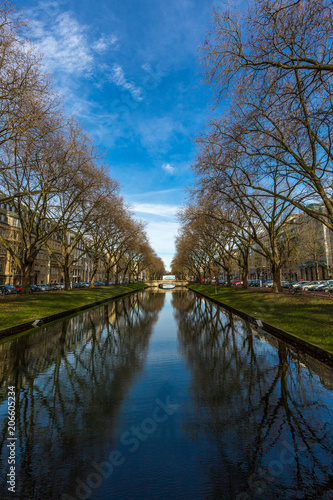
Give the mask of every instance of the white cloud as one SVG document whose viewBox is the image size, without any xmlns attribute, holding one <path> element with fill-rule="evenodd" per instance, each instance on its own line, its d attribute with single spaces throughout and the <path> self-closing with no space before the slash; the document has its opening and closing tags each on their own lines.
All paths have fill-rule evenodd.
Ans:
<svg viewBox="0 0 333 500">
<path fill-rule="evenodd" d="M 162 165 L 162 169 L 169 174 L 173 174 L 175 172 L 175 168 L 170 165 L 171 164 L 166 163 Z"/>
<path fill-rule="evenodd" d="M 179 207 L 175 205 L 158 204 L 142 203 L 135 203 L 131 205 L 135 212 L 156 215 L 163 217 L 174 217 L 178 211 Z"/>
<path fill-rule="evenodd" d="M 142 99 L 142 93 L 141 89 L 137 87 L 126 79 L 124 72 L 121 66 L 115 63 L 112 67 L 110 79 L 114 83 L 119 87 L 130 92 L 131 94 L 136 100 L 141 101 Z"/>
<path fill-rule="evenodd" d="M 58 15 L 52 24 L 48 25 L 41 21 L 37 21 L 33 22 L 33 37 L 36 42 L 39 49 L 44 55 L 46 63 L 53 71 L 60 70 L 69 73 L 77 73 L 90 72 L 93 65 L 93 56 L 85 33 L 86 27 L 82 26 L 72 17 L 70 13 L 66 12 Z"/>
<path fill-rule="evenodd" d="M 106 51 L 107 49 L 112 48 L 114 49 L 118 47 L 118 38 L 117 36 L 113 34 L 113 35 L 107 37 L 103 35 L 96 41 L 92 44 L 92 48 L 97 52 L 101 53 Z"/>
<path fill-rule="evenodd" d="M 53 15 L 46 16 L 40 16 L 38 9 L 31 9 L 29 13 L 31 17 L 32 34 L 31 38 L 38 48 L 44 55 L 44 61 L 49 68 L 56 74 L 60 72 L 64 74 L 69 74 L 77 76 L 90 76 L 96 68 L 96 63 L 95 59 L 98 53 L 102 53 L 110 48 L 114 49 L 117 48 L 118 37 L 115 34 L 107 35 L 102 34 L 99 39 L 92 41 L 90 33 L 91 29 L 87 26 L 79 23 L 70 11 L 60 12 L 60 6 L 55 2 L 51 2 L 47 5 L 48 9 L 52 3 Z"/>
</svg>

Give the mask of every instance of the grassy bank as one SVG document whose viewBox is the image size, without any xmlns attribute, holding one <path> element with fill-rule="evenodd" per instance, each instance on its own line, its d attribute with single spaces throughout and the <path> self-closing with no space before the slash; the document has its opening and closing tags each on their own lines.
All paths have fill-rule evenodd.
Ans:
<svg viewBox="0 0 333 500">
<path fill-rule="evenodd" d="M 13 296 L 0 297 L 0 331 L 9 328 L 40 318 L 49 316 L 74 309 L 88 304 L 115 297 L 122 294 L 144 288 L 146 286 L 140 282 L 136 284 L 132 284 L 104 287 L 98 287 L 91 289 L 75 289 L 68 291 L 43 292 L 32 295 L 26 296 L 17 295 Z"/>
<path fill-rule="evenodd" d="M 250 315 L 298 337 L 333 354 L 333 298 L 330 300 L 323 298 L 290 294 L 274 294 L 268 291 L 267 292 L 221 287 L 217 287 L 217 293 L 215 293 L 215 286 L 206 285 L 192 284 L 189 288 L 200 293 L 202 293 L 218 301 Z"/>
</svg>

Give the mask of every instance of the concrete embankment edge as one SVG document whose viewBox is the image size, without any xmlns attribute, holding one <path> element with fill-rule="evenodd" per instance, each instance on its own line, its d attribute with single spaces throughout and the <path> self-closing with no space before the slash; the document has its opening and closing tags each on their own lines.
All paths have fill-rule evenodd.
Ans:
<svg viewBox="0 0 333 500">
<path fill-rule="evenodd" d="M 91 309 L 95 307 L 120 298 L 143 290 L 147 288 L 147 285 L 141 285 L 143 286 L 132 290 L 98 301 L 85 304 L 82 306 L 51 315 L 46 317 L 36 318 L 37 319 L 41 319 L 43 322 L 43 326 L 48 323 L 58 320 L 62 319 L 88 309 Z M 32 329 L 33 320 L 7 329 L 0 330 L 0 340 L 23 332 Z"/>
<path fill-rule="evenodd" d="M 262 321 L 263 325 L 262 329 L 269 333 L 306 352 L 312 356 L 333 367 L 333 354 L 292 334 L 281 329 L 277 328 L 270 324 Z M 262 318 L 256 318 L 214 298 L 206 294 L 201 291 L 199 292 L 194 289 L 192 289 L 189 284 L 188 289 L 194 292 L 198 295 L 201 295 L 210 300 L 214 303 L 230 311 L 251 323 Z"/>
</svg>

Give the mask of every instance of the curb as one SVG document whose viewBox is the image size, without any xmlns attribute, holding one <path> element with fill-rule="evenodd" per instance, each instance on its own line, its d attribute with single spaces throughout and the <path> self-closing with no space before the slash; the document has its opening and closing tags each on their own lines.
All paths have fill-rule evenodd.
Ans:
<svg viewBox="0 0 333 500">
<path fill-rule="evenodd" d="M 147 288 L 144 284 L 142 287 L 126 292 L 98 301 L 86 304 L 73 309 L 68 310 L 48 316 L 40 318 L 43 322 L 43 326 L 46 324 L 66 317 L 94 307 L 114 300 Z M 2 339 L 34 328 L 32 325 L 33 319 L 29 322 L 25 323 L 9 328 L 0 330 L 0 340 Z"/>
<path fill-rule="evenodd" d="M 322 362 L 330 366 L 333 366 L 333 354 L 296 336 L 281 329 L 277 328 L 270 324 L 262 321 L 262 329 L 288 343 L 296 347 L 301 349 Z M 258 319 L 244 312 L 238 310 L 231 306 L 209 296 L 204 293 L 200 292 L 188 287 L 188 289 L 199 295 L 201 295 L 235 314 L 253 324 Z"/>
</svg>

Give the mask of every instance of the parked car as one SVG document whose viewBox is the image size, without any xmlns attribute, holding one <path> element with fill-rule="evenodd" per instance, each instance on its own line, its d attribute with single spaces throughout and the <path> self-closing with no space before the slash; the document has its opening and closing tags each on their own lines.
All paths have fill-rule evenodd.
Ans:
<svg viewBox="0 0 333 500">
<path fill-rule="evenodd" d="M 45 292 L 50 290 L 49 286 L 46 284 L 38 284 L 37 286 L 39 287 L 40 291 L 41 291 Z"/>
<path fill-rule="evenodd" d="M 21 293 L 22 291 L 22 286 L 20 285 L 15 285 L 16 290 L 17 288 L 18 293 Z"/>
<path fill-rule="evenodd" d="M 260 285 L 260 280 L 250 280 L 249 282 L 249 286 L 252 287 L 259 287 Z"/>
<path fill-rule="evenodd" d="M 331 281 L 331 284 L 325 285 L 324 286 L 321 290 L 321 291 L 328 292 L 333 292 L 333 284 Z"/>
<path fill-rule="evenodd" d="M 33 293 L 37 292 L 41 292 L 42 290 L 38 287 L 40 286 L 31 284 L 30 287 L 31 292 Z"/>
<path fill-rule="evenodd" d="M 269 279 L 270 280 L 264 280 L 263 283 L 263 287 L 268 288 L 273 287 L 273 282 L 274 284 L 273 280 Z"/>
<path fill-rule="evenodd" d="M 313 286 L 312 285 L 312 290 L 316 291 L 320 289 L 320 287 L 327 285 L 329 282 L 329 280 L 320 280 L 320 282 L 319 282 Z"/>
<path fill-rule="evenodd" d="M 65 289 L 65 284 L 63 283 L 53 283 L 53 286 L 57 288 L 55 289 L 62 290 L 60 289 Z"/>
<path fill-rule="evenodd" d="M 231 285 L 240 285 L 244 283 L 240 280 L 232 280 L 231 283 Z"/>
<path fill-rule="evenodd" d="M 314 290 L 319 291 L 326 291 L 326 288 L 328 292 L 328 290 L 331 285 L 333 285 L 333 281 L 332 280 L 328 280 L 323 283 L 314 287 Z"/>
<path fill-rule="evenodd" d="M 303 286 L 302 290 L 305 291 L 313 290 L 314 288 L 315 287 L 321 284 L 325 284 L 325 281 L 311 281 Z"/>
<path fill-rule="evenodd" d="M 8 285 L 1 285 L 0 288 L 0 294 L 3 295 L 10 295 L 17 294 L 19 293 L 15 286 Z"/>
<path fill-rule="evenodd" d="M 306 286 L 308 285 L 312 282 L 310 281 L 300 281 L 293 284 L 292 285 L 295 290 L 303 290 L 305 285 Z"/>
<path fill-rule="evenodd" d="M 293 283 L 289 280 L 283 280 L 281 283 L 281 287 L 284 288 L 290 288 L 290 287 L 292 284 Z"/>
</svg>

